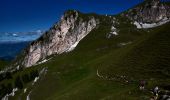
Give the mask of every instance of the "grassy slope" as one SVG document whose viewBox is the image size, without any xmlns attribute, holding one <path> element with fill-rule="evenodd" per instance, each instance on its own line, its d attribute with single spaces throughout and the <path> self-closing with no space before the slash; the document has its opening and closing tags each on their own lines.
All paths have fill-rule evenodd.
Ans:
<svg viewBox="0 0 170 100">
<path fill-rule="evenodd" d="M 168 38 L 170 38 L 169 32 L 168 30 L 169 24 L 165 25 L 154 30 L 148 33 L 143 32 L 142 37 L 140 31 L 126 33 L 128 29 L 121 29 L 123 30 L 119 36 L 111 39 L 106 39 L 105 36 L 109 28 L 106 27 L 109 25 L 105 25 L 94 31 L 85 38 L 74 51 L 68 54 L 64 54 L 56 57 L 50 62 L 41 66 L 49 66 L 49 70 L 47 75 L 44 80 L 41 81 L 33 91 L 32 98 L 36 100 L 42 99 L 57 100 L 55 99 L 62 100 L 66 99 L 73 100 L 83 99 L 84 100 L 88 99 L 92 100 L 105 99 L 113 99 L 120 100 L 125 98 L 130 100 L 143 99 L 143 93 L 136 94 L 138 83 L 139 80 L 143 79 L 147 80 L 149 84 L 148 88 L 152 87 L 155 85 L 160 85 L 169 82 L 168 78 L 169 76 L 169 65 L 170 55 L 168 51 L 170 48 L 169 44 L 170 42 Z M 98 78 L 96 74 L 97 70 L 104 75 L 110 77 L 114 77 L 114 75 L 126 75 L 135 82 L 129 83 L 131 84 L 126 84 L 120 80 L 108 81 L 110 80 Z M 116 46 L 116 44 L 126 41 L 132 41 L 135 35 L 137 39 L 134 43 L 127 46 L 121 48 Z M 99 51 L 96 49 L 101 49 Z M 128 94 L 131 92 L 133 94 Z M 138 36 L 141 36 L 139 39 Z"/>
<path fill-rule="evenodd" d="M 93 100 L 105 99 L 124 100 L 140 100 L 148 99 L 151 94 L 138 91 L 138 81 L 142 79 L 149 81 L 148 88 L 152 88 L 156 85 L 166 85 L 169 81 L 169 69 L 170 65 L 168 61 L 170 60 L 170 55 L 168 51 L 170 49 L 169 40 L 170 37 L 168 28 L 170 24 L 163 25 L 162 27 L 156 28 L 147 32 L 149 30 L 137 30 L 133 28 L 133 26 L 128 25 L 126 21 L 122 21 L 119 27 L 120 31 L 118 36 L 108 39 L 107 40 L 106 35 L 110 30 L 110 21 L 107 17 L 103 22 L 100 27 L 92 32 L 84 39 L 83 39 L 75 50 L 69 53 L 56 56 L 50 61 L 36 67 L 48 67 L 48 72 L 46 76 L 41 80 L 38 83 L 32 90 L 31 97 L 32 100 L 81 100 L 79 99 L 86 100 L 88 99 Z M 100 75 L 106 76 L 110 78 L 117 76 L 125 75 L 130 82 L 131 83 L 126 83 L 121 79 L 117 78 L 111 81 L 105 78 L 100 78 L 96 75 L 98 69 Z M 129 42 L 130 41 L 133 43 L 126 46 L 119 46 L 119 43 Z M 124 18 L 120 20 L 125 20 Z M 102 19 L 104 20 L 104 16 Z"/>
<path fill-rule="evenodd" d="M 74 51 L 60 55 L 53 56 L 53 59 L 48 62 L 44 64 L 33 67 L 31 69 L 27 69 L 28 71 L 33 69 L 40 69 L 46 67 L 48 68 L 48 71 L 45 77 L 44 77 L 33 87 L 28 84 L 28 92 L 31 91 L 31 100 L 81 100 L 79 99 L 86 100 L 88 99 L 93 100 L 103 100 L 108 99 L 113 100 L 142 100 L 147 99 L 152 95 L 147 92 L 144 93 L 138 90 L 139 80 L 147 80 L 148 84 L 147 88 L 152 88 L 156 85 L 166 85 L 170 80 L 168 79 L 170 71 L 169 70 L 170 65 L 168 61 L 170 60 L 170 54 L 168 51 L 170 48 L 170 36 L 168 28 L 170 25 L 170 23 L 154 29 L 140 30 L 135 29 L 134 26 L 130 25 L 128 20 L 117 16 L 117 19 L 121 20 L 119 25 L 115 25 L 119 30 L 119 35 L 108 39 L 106 38 L 106 34 L 110 32 L 111 24 L 111 19 L 108 17 L 94 15 L 102 20 L 99 27 L 91 32 L 90 34 L 81 41 Z M 10 98 L 13 100 L 19 97 L 26 98 L 26 94 L 23 94 L 22 91 L 19 91 L 15 98 Z M 131 83 L 126 83 L 123 79 L 119 77 L 125 75 L 127 79 Z M 125 46 L 121 46 L 120 43 L 126 43 L 129 42 L 133 42 Z M 97 69 L 99 74 L 103 76 L 109 78 L 101 78 L 97 76 Z M 18 72 L 15 76 L 18 74 L 26 73 L 24 72 Z M 115 80 L 108 80 L 112 78 Z"/>
<path fill-rule="evenodd" d="M 0 70 L 2 70 L 7 64 L 7 62 L 5 61 L 0 60 Z"/>
</svg>

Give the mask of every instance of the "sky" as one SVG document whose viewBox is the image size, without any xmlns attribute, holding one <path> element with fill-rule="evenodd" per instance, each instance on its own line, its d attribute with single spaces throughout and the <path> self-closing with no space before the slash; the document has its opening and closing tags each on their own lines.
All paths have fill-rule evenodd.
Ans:
<svg viewBox="0 0 170 100">
<path fill-rule="evenodd" d="M 87 13 L 94 12 L 98 14 L 110 14 L 112 15 L 117 14 L 130 8 L 134 6 L 143 1 L 144 0 L 0 0 L 0 33 L 5 32 L 28 32 L 38 30 L 48 30 L 53 24 L 57 22 L 66 10 L 73 9 L 81 11 L 79 12 Z"/>
</svg>

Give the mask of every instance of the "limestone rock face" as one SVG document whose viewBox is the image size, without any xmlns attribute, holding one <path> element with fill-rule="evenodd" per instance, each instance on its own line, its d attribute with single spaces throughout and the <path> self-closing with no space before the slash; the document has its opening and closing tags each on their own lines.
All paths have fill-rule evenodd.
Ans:
<svg viewBox="0 0 170 100">
<path fill-rule="evenodd" d="M 92 16 L 87 16 L 89 17 L 85 20 L 79 16 L 79 12 L 75 11 L 67 11 L 62 17 L 59 23 L 55 24 L 50 30 L 45 33 L 37 40 L 31 43 L 29 47 L 27 49 L 25 53 L 26 55 L 23 59 L 22 64 L 23 66 L 28 67 L 35 65 L 38 61 L 42 60 L 49 56 L 53 54 L 60 54 L 65 52 L 69 52 L 75 48 L 79 42 L 81 40 L 97 26 L 97 20 Z"/>
<path fill-rule="evenodd" d="M 164 20 L 169 20 L 170 18 L 170 6 L 165 4 L 166 3 L 163 3 L 159 0 L 145 0 L 145 2 L 141 5 L 134 8 L 128 11 L 128 12 L 127 16 L 132 20 L 134 20 L 140 23 L 155 23 L 159 22 L 163 20 L 166 21 Z"/>
</svg>

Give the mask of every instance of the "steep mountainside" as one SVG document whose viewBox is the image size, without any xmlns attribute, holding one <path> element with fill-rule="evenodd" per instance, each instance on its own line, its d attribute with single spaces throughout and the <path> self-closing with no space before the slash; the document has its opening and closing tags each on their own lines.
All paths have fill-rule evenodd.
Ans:
<svg viewBox="0 0 170 100">
<path fill-rule="evenodd" d="M 134 21 L 134 24 L 139 28 L 150 28 L 155 27 L 161 25 L 170 21 L 170 7 L 168 3 L 163 3 L 159 0 L 145 0 L 144 3 L 143 3 L 132 9 L 131 9 L 124 14 L 129 18 Z"/>
<path fill-rule="evenodd" d="M 82 39 L 91 31 L 97 26 L 97 19 L 96 19 L 92 16 L 87 16 L 89 17 L 85 20 L 80 16 L 79 12 L 75 11 L 67 11 L 61 19 L 61 21 L 53 26 L 53 27 L 42 36 L 36 41 L 33 42 L 27 50 L 26 53 L 26 58 L 25 56 L 23 60 L 23 64 L 25 67 L 29 67 L 36 64 L 39 60 L 42 60 L 49 56 L 53 54 L 60 54 L 64 52 L 68 52 L 73 50 L 79 42 Z"/>
<path fill-rule="evenodd" d="M 12 100 L 66 100 L 150 100 L 155 95 L 151 92 L 157 85 L 160 90 L 159 95 L 157 100 L 168 100 L 170 97 L 169 79 L 170 75 L 170 34 L 170 22 L 162 23 L 165 17 L 161 19 L 156 19 L 163 14 L 162 11 L 168 12 L 169 3 L 161 3 L 157 0 L 147 1 L 121 14 L 113 16 L 108 16 L 93 14 L 83 14 L 77 11 L 72 10 L 65 13 L 60 22 L 56 24 L 40 38 L 32 43 L 11 65 L 17 69 L 0 76 L 0 98 Z M 140 80 L 146 81 L 145 90 L 139 90 Z M 144 5 L 149 5 L 151 1 L 159 10 L 155 10 L 152 6 L 148 8 Z M 140 9 L 147 9 L 142 11 L 148 13 L 153 17 L 146 16 L 148 14 L 140 15 Z M 160 11 L 161 4 L 166 5 L 166 9 Z M 135 22 L 141 26 L 140 28 L 136 26 Z M 152 26 L 152 24 L 156 22 L 156 26 Z M 142 27 L 148 25 L 152 27 Z M 163 24 L 158 25 L 159 21 Z M 130 14 L 135 11 L 137 13 Z M 168 14 L 165 15 L 169 19 Z"/>
</svg>

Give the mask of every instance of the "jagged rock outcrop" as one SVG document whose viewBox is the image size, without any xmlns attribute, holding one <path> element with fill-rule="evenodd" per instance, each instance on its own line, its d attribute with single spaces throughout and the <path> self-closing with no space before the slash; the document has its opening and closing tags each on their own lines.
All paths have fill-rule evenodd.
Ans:
<svg viewBox="0 0 170 100">
<path fill-rule="evenodd" d="M 135 22 L 134 24 L 139 28 L 141 27 L 142 28 L 148 28 L 155 27 L 161 25 L 170 21 L 170 6 L 165 3 L 164 3 L 159 0 L 144 0 L 146 1 L 142 4 L 141 4 L 133 9 L 130 9 L 126 14 L 127 17 Z"/>
<path fill-rule="evenodd" d="M 85 20 L 81 17 L 79 12 L 75 11 L 67 11 L 62 17 L 60 22 L 56 24 L 48 31 L 42 36 L 37 40 L 31 43 L 31 45 L 27 49 L 25 54 L 27 55 L 23 58 L 22 65 L 26 67 L 29 67 L 34 65 L 39 61 L 46 58 L 46 57 L 51 55 L 54 54 L 60 54 L 66 52 L 68 52 L 72 50 L 76 47 L 80 40 L 81 40 L 90 32 L 97 26 L 97 19 L 94 19 L 96 18 L 92 16 L 88 16 Z"/>
</svg>

